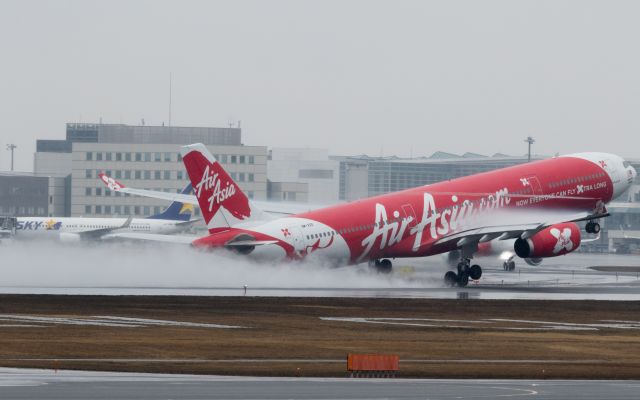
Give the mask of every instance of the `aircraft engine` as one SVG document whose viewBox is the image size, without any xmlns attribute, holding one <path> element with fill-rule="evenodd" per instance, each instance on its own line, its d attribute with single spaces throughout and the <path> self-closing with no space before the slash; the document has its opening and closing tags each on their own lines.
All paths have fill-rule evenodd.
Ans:
<svg viewBox="0 0 640 400">
<path fill-rule="evenodd" d="M 580 245 L 581 240 L 580 229 L 576 223 L 561 223 L 549 227 L 537 233 L 530 238 L 526 239 L 518 238 L 514 244 L 514 251 L 519 257 L 527 259 L 532 258 L 538 258 L 553 257 L 567 254 L 577 249 Z"/>
<path fill-rule="evenodd" d="M 527 264 L 531 266 L 538 266 L 542 263 L 543 259 L 541 258 L 526 258 L 524 259 Z"/>
<path fill-rule="evenodd" d="M 76 233 L 73 233 L 63 232 L 59 234 L 59 240 L 62 242 L 79 242 L 81 239 L 80 235 Z"/>
</svg>

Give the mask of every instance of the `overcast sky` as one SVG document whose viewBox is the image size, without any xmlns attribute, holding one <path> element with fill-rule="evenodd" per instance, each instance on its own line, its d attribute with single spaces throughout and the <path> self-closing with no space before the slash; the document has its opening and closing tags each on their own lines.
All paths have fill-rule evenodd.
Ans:
<svg viewBox="0 0 640 400">
<path fill-rule="evenodd" d="M 534 152 L 548 154 L 595 150 L 614 152 L 623 156 L 640 158 L 640 22 L 640 2 L 630 1 L 325 1 L 0 1 L 0 170 L 9 169 L 8 142 L 17 143 L 16 170 L 31 171 L 36 138 L 64 139 L 66 121 L 138 124 L 143 117 L 148 125 L 168 121 L 169 73 L 173 76 L 173 126 L 226 126 L 230 120 L 242 120 L 244 144 L 255 145 L 329 148 L 332 154 L 430 155 L 433 151 L 525 154 L 525 136 L 535 136 Z"/>
</svg>

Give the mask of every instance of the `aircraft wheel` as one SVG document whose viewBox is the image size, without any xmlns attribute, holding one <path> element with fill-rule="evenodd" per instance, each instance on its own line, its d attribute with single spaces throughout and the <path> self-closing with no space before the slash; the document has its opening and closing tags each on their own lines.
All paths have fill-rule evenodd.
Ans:
<svg viewBox="0 0 640 400">
<path fill-rule="evenodd" d="M 392 262 L 388 259 L 383 259 L 381 260 L 376 260 L 376 261 L 372 263 L 372 262 L 369 263 L 370 267 L 374 268 L 377 273 L 388 274 L 392 272 Z"/>
<path fill-rule="evenodd" d="M 455 286 L 458 280 L 458 278 L 457 274 L 453 271 L 448 271 L 445 275 L 444 277 L 445 285 L 451 287 Z"/>
<path fill-rule="evenodd" d="M 593 224 L 592 222 L 592 233 L 597 234 L 600 232 L 601 228 L 599 223 L 594 222 Z"/>
<path fill-rule="evenodd" d="M 481 278 L 482 274 L 482 268 L 478 265 L 472 265 L 469 270 L 469 275 L 470 279 L 474 280 L 478 280 Z"/>
<path fill-rule="evenodd" d="M 458 281 L 458 285 L 461 287 L 465 287 L 468 285 L 469 279 L 469 274 L 467 273 L 462 273 L 459 277 Z"/>
</svg>

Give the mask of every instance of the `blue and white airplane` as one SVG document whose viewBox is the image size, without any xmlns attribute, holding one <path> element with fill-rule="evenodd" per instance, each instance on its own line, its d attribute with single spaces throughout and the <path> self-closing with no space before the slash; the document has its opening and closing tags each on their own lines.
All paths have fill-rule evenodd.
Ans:
<svg viewBox="0 0 640 400">
<path fill-rule="evenodd" d="M 117 239 L 136 239 L 137 234 L 173 234 L 183 232 L 200 219 L 191 219 L 194 209 L 193 205 L 174 201 L 161 213 L 145 218 L 96 218 L 74 217 L 18 217 L 15 239 L 44 238 L 58 239 L 67 242 L 76 242 L 82 240 Z M 189 183 L 180 194 L 187 195 L 192 192 L 192 187 Z"/>
</svg>

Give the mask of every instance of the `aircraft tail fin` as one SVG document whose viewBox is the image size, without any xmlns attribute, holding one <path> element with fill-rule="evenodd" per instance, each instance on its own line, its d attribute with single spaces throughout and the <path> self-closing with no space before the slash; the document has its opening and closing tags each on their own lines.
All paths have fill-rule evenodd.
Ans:
<svg viewBox="0 0 640 400">
<path fill-rule="evenodd" d="M 203 144 L 198 143 L 182 147 L 181 152 L 184 164 L 190 179 L 205 222 L 210 232 L 214 232 L 222 228 L 230 227 L 247 222 L 264 219 L 263 212 L 251 204 L 248 197 L 233 180 L 221 165 Z"/>
<path fill-rule="evenodd" d="M 160 213 L 155 215 L 149 216 L 148 219 L 159 219 L 179 221 L 189 221 L 194 211 L 194 206 L 191 204 L 186 204 L 179 201 L 173 201 L 169 206 Z M 191 183 L 188 183 L 181 193 L 187 195 L 192 191 L 192 187 Z"/>
</svg>

